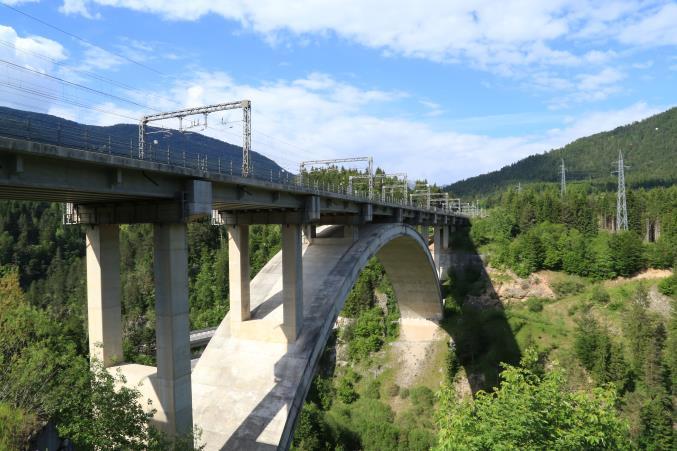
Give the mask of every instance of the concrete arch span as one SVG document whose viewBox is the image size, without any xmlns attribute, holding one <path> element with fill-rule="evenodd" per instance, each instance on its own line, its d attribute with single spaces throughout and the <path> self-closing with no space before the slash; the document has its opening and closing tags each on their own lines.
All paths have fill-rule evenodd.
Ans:
<svg viewBox="0 0 677 451">
<path fill-rule="evenodd" d="M 224 319 L 192 372 L 193 421 L 202 431 L 202 437 L 208 449 L 287 449 L 290 443 L 295 422 L 311 383 L 320 357 L 347 296 L 368 260 L 376 254 L 391 279 L 404 319 L 425 321 L 441 319 L 442 307 L 437 272 L 426 243 L 414 228 L 401 224 L 373 224 L 360 227 L 358 240 L 322 236 L 303 246 L 303 268 L 304 322 L 300 335 L 294 343 L 288 344 L 276 339 L 277 335 L 270 332 L 279 328 L 282 318 L 282 257 L 278 253 L 251 282 L 252 319 L 241 323 L 232 322 L 229 315 Z"/>
</svg>

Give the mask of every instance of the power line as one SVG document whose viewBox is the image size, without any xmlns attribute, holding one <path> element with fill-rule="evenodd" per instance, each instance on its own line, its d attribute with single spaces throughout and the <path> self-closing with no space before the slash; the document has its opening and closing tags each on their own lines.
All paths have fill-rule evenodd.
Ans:
<svg viewBox="0 0 677 451">
<path fill-rule="evenodd" d="M 160 71 L 140 62 L 116 52 L 104 48 L 86 39 L 74 34 L 25 12 L 7 4 L 8 3 L 0 3 L 4 6 L 35 21 L 80 41 L 90 46 L 98 48 L 110 54 L 118 57 L 138 66 L 162 76 L 167 76 Z"/>
<path fill-rule="evenodd" d="M 32 96 L 36 96 L 82 108 L 87 109 L 105 114 L 116 116 L 134 121 L 139 119 L 118 113 L 116 113 L 97 107 L 93 106 L 73 100 L 60 98 L 60 97 L 41 91 L 35 89 L 12 84 L 0 81 L 0 85 L 26 94 L 31 94 Z"/>
<path fill-rule="evenodd" d="M 11 42 L 0 39 L 0 45 L 13 49 L 15 51 L 34 56 L 56 65 L 60 66 L 69 71 L 78 73 L 82 73 L 87 76 L 96 80 L 101 81 L 126 89 L 136 91 L 140 91 L 140 90 L 124 83 L 102 76 L 90 71 L 63 63 L 63 62 L 38 52 L 20 48 Z"/>
<path fill-rule="evenodd" d="M 143 108 L 155 111 L 160 111 L 150 106 L 141 104 L 132 100 L 102 91 L 77 83 L 69 81 L 53 75 L 33 69 L 25 67 L 0 58 L 0 62 L 11 67 L 45 77 L 91 92 L 97 94 L 134 105 Z"/>
</svg>

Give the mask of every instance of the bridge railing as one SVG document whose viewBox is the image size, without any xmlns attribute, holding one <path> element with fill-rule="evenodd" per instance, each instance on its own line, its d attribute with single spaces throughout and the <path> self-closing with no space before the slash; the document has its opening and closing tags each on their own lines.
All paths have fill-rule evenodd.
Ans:
<svg viewBox="0 0 677 451">
<path fill-rule="evenodd" d="M 207 175 L 216 174 L 242 177 L 241 159 L 220 157 L 214 154 L 214 147 L 209 148 L 198 140 L 188 141 L 184 148 L 173 148 L 167 140 L 163 140 L 159 145 L 153 145 L 153 140 L 148 148 L 144 150 L 143 158 L 139 157 L 138 138 L 123 138 L 124 131 L 116 130 L 116 126 L 103 128 L 89 126 L 72 122 L 67 123 L 48 121 L 38 116 L 28 119 L 20 119 L 8 116 L 0 115 L 0 136 L 60 146 L 132 159 L 148 161 L 169 166 L 195 169 Z M 348 186 L 325 183 L 304 179 L 282 169 L 278 170 L 259 168 L 255 165 L 250 170 L 250 178 L 283 185 L 289 189 L 326 196 L 339 195 L 355 200 L 377 202 L 381 204 L 395 207 L 408 206 L 440 213 L 449 213 L 455 210 L 435 207 L 428 208 L 424 205 L 413 203 L 408 200 L 375 193 L 371 199 L 367 192 L 354 191 L 348 192 Z M 166 129 L 157 129 L 157 133 L 167 133 Z"/>
</svg>

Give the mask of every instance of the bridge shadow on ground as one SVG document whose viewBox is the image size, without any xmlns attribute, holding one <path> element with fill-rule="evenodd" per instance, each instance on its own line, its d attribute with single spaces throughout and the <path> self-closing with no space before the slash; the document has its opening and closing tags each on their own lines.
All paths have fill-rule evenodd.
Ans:
<svg viewBox="0 0 677 451">
<path fill-rule="evenodd" d="M 445 299 L 444 319 L 440 324 L 453 339 L 458 360 L 465 370 L 473 394 L 480 390 L 490 391 L 500 383 L 501 363 L 518 364 L 521 357 L 521 352 L 506 315 L 505 308 L 493 285 L 480 256 L 469 234 L 470 229 L 463 227 L 450 235 L 450 247 L 452 251 L 443 256 L 448 260 L 445 266 L 450 277 L 442 282 L 442 294 Z"/>
</svg>

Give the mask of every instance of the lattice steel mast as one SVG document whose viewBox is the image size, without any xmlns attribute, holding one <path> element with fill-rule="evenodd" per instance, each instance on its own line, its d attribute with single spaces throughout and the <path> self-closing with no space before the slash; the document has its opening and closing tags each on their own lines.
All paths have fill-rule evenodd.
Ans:
<svg viewBox="0 0 677 451">
<path fill-rule="evenodd" d="M 561 162 L 561 184 L 560 193 L 562 197 L 566 194 L 566 172 L 564 160 L 562 157 Z"/>
<path fill-rule="evenodd" d="M 250 152 L 251 148 L 251 102 L 248 100 L 218 104 L 201 107 L 189 108 L 180 110 L 149 115 L 142 117 L 139 124 L 139 158 L 144 160 L 145 152 L 145 144 L 146 126 L 150 122 L 173 118 L 179 118 L 179 131 L 183 131 L 182 123 L 184 117 L 202 114 L 205 118 L 205 126 L 207 121 L 207 115 L 214 112 L 241 108 L 243 111 L 243 129 L 242 160 L 242 176 L 248 177 L 251 172 Z"/>
<path fill-rule="evenodd" d="M 625 167 L 623 161 L 622 151 L 619 151 L 619 158 L 617 162 L 618 166 L 617 171 L 613 171 L 618 174 L 617 209 L 616 222 L 616 227 L 618 231 L 623 230 L 628 230 L 628 221 L 627 210 L 626 193 L 624 171 Z"/>
</svg>

